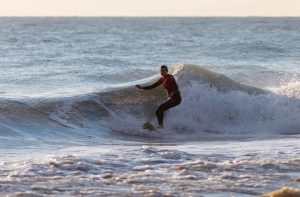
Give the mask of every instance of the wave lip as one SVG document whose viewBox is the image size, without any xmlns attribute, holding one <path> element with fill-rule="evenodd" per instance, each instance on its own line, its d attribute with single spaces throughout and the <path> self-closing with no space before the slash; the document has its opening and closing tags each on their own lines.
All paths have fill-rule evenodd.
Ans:
<svg viewBox="0 0 300 197">
<path fill-rule="evenodd" d="M 240 83 L 240 82 L 234 80 L 223 74 L 215 72 L 200 66 L 191 64 L 185 64 L 183 65 L 176 65 L 173 71 L 174 75 L 178 76 L 178 79 L 182 85 L 191 84 L 189 83 L 197 81 L 196 82 L 209 85 L 210 87 L 215 88 L 221 92 L 238 91 L 244 92 L 250 94 L 259 94 L 266 93 L 267 91 L 259 88 Z"/>
</svg>

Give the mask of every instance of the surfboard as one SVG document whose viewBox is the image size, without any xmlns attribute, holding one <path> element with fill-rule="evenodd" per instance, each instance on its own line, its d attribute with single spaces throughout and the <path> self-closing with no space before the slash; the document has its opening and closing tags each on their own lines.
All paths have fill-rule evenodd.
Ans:
<svg viewBox="0 0 300 197">
<path fill-rule="evenodd" d="M 152 131 L 156 130 L 156 127 L 150 122 L 145 122 L 143 125 L 143 129 L 148 129 L 146 130 Z"/>
</svg>

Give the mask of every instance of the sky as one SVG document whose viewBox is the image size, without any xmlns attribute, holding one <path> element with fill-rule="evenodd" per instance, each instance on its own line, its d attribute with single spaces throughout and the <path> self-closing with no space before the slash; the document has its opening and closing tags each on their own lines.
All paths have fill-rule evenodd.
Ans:
<svg viewBox="0 0 300 197">
<path fill-rule="evenodd" d="M 300 0 L 0 0 L 0 16 L 300 16 Z"/>
</svg>

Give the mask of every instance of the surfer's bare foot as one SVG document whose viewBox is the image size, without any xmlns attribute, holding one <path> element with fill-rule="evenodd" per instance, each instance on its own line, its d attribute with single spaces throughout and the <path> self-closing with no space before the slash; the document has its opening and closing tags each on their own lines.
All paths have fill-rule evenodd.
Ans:
<svg viewBox="0 0 300 197">
<path fill-rule="evenodd" d="M 157 129 L 163 129 L 163 125 L 159 125 L 158 124 Z"/>
</svg>

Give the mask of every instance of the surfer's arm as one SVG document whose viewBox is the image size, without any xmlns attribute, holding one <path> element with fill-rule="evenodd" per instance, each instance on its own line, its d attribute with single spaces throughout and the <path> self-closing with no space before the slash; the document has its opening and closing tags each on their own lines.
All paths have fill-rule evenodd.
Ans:
<svg viewBox="0 0 300 197">
<path fill-rule="evenodd" d="M 151 85 L 147 86 L 141 87 L 141 89 L 148 90 L 155 88 L 160 85 L 161 85 L 163 80 L 161 79 L 163 78 L 160 79 L 155 83 Z"/>
</svg>

